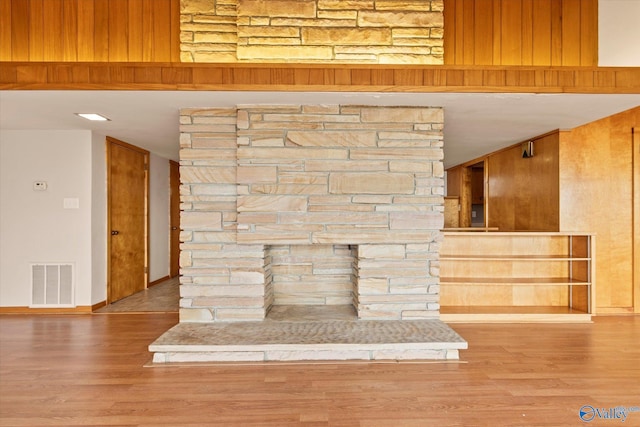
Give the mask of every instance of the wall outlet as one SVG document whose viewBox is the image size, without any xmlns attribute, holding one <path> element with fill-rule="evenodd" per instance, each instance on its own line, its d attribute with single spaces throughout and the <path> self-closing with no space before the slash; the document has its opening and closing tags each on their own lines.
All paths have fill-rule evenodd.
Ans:
<svg viewBox="0 0 640 427">
<path fill-rule="evenodd" d="M 472 211 L 472 218 L 476 218 L 477 216 L 477 215 L 476 211 Z"/>
<path fill-rule="evenodd" d="M 34 182 L 33 183 L 33 190 L 36 191 L 46 191 L 48 186 L 46 181 L 36 181 Z"/>
</svg>

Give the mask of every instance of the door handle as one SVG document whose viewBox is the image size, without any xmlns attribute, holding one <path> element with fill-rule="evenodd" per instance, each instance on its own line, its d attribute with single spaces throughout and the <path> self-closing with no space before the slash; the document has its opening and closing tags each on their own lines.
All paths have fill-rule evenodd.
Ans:
<svg viewBox="0 0 640 427">
<path fill-rule="evenodd" d="M 120 232 L 116 230 L 112 230 L 111 233 L 111 235 L 118 235 L 119 233 Z"/>
</svg>

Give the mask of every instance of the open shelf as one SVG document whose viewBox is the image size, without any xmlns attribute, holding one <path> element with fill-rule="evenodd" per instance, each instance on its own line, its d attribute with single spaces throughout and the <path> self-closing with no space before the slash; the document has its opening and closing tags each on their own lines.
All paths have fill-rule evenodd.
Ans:
<svg viewBox="0 0 640 427">
<path fill-rule="evenodd" d="M 468 306 L 462 307 L 458 306 L 451 306 L 447 307 L 441 307 L 441 320 L 450 323 L 463 323 L 467 322 L 472 323 L 510 323 L 533 322 L 567 323 L 572 322 L 582 323 L 591 321 L 591 315 L 585 311 L 574 309 L 564 306 Z"/>
<path fill-rule="evenodd" d="M 440 261 L 441 307 L 441 318 L 445 321 L 505 322 L 526 321 L 580 322 L 589 321 L 593 312 L 595 292 L 594 277 L 595 237 L 590 233 L 502 232 L 469 233 L 465 232 L 445 232 Z"/>
</svg>

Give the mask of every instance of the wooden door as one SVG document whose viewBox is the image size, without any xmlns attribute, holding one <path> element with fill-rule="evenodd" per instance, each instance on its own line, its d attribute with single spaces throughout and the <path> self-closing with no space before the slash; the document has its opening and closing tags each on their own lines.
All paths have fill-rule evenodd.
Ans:
<svg viewBox="0 0 640 427">
<path fill-rule="evenodd" d="M 142 290 L 148 286 L 148 176 L 149 152 L 121 141 L 107 137 L 108 183 L 108 278 L 107 303 L 112 303 Z"/>
<path fill-rule="evenodd" d="M 180 218 L 179 169 L 179 164 L 174 161 L 170 161 L 170 238 L 170 277 L 175 277 L 179 275 L 180 233 Z"/>
</svg>

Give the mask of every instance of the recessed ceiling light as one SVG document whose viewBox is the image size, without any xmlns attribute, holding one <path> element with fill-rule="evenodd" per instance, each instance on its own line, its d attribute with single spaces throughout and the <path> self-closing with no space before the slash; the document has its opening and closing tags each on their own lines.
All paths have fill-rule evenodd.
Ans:
<svg viewBox="0 0 640 427">
<path fill-rule="evenodd" d="M 110 119 L 99 114 L 91 113 L 75 113 L 75 114 L 88 120 L 95 121 L 110 121 Z"/>
</svg>

